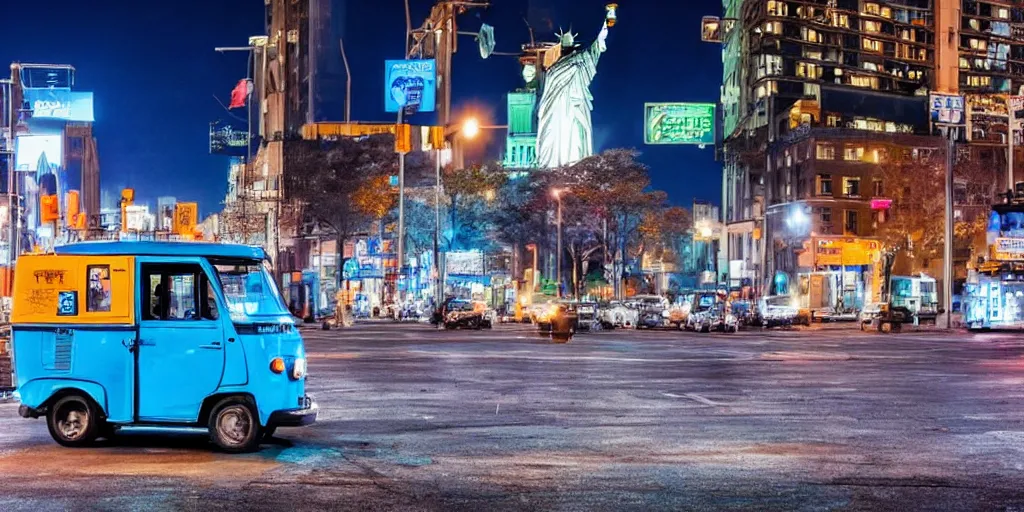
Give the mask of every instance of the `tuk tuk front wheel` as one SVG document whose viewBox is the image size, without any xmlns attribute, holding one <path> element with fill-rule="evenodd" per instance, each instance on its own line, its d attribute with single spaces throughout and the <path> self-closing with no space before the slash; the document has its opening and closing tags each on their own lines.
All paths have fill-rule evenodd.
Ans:
<svg viewBox="0 0 1024 512">
<path fill-rule="evenodd" d="M 87 397 L 76 394 L 72 394 L 61 398 L 48 409 L 47 420 L 48 428 L 52 438 L 59 444 L 66 447 L 83 447 L 91 444 L 99 437 L 103 422 L 98 407 Z"/>
<path fill-rule="evenodd" d="M 209 428 L 211 441 L 223 451 L 231 453 L 242 453 L 252 451 L 256 449 L 261 438 L 259 419 L 254 406 L 250 400 L 240 397 L 229 397 L 218 403 L 214 408 L 209 420 Z"/>
</svg>

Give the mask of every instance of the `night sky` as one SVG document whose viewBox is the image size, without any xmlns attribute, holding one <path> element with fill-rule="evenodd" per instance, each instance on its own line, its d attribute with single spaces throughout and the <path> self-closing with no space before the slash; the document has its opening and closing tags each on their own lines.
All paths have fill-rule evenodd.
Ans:
<svg viewBox="0 0 1024 512">
<path fill-rule="evenodd" d="M 227 103 L 233 84 L 245 76 L 246 54 L 218 54 L 212 49 L 217 46 L 245 46 L 250 35 L 263 34 L 264 1 L 257 0 L 217 0 L 158 2 L 131 0 L 50 0 L 37 7 L 23 1 L 0 1 L 0 19 L 4 19 L 4 43 L 0 45 L 0 62 L 71 64 L 77 68 L 76 90 L 94 90 L 102 188 L 109 191 L 132 185 L 140 201 L 153 203 L 158 195 L 175 195 L 180 200 L 199 200 L 203 215 L 219 210 L 226 188 L 228 158 L 208 154 L 208 122 L 231 117 L 213 97 Z M 717 102 L 721 75 L 720 47 L 699 41 L 700 16 L 721 14 L 720 0 L 619 0 L 619 23 L 612 29 L 593 84 L 595 150 L 636 146 L 652 170 L 654 187 L 667 191 L 673 204 L 688 205 L 694 197 L 719 202 L 721 166 L 715 162 L 713 149 L 677 146 L 643 146 L 642 113 L 644 102 L 675 101 Z M 394 121 L 383 109 L 383 60 L 403 56 L 404 9 L 402 0 L 348 1 L 345 41 L 353 76 L 353 121 Z M 482 21 L 494 25 L 498 51 L 514 51 L 529 38 L 524 17 L 530 20 L 538 40 L 552 40 L 559 26 L 579 34 L 577 41 L 588 44 L 596 37 L 604 17 L 604 0 L 492 0 L 493 7 L 460 17 L 460 30 L 477 31 Z M 497 56 L 482 61 L 471 37 L 461 37 L 454 63 L 453 92 L 455 116 L 468 111 L 491 118 L 495 124 L 505 124 L 505 94 L 521 85 L 520 67 L 514 58 Z M 477 151 L 482 159 L 499 159 L 503 134 L 495 132 Z M 429 11 L 432 0 L 412 0 L 413 25 L 418 25 Z"/>
</svg>

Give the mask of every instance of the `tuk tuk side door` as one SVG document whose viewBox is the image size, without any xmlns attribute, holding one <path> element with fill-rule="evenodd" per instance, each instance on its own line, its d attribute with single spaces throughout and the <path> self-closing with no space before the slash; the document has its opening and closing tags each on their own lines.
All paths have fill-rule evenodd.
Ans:
<svg viewBox="0 0 1024 512">
<path fill-rule="evenodd" d="M 219 387 L 225 367 L 225 341 L 221 316 L 228 312 L 218 307 L 213 287 L 216 277 L 207 272 L 199 258 L 139 258 L 139 338 L 137 342 L 137 419 L 143 421 L 192 422 L 197 420 L 202 402 Z"/>
</svg>

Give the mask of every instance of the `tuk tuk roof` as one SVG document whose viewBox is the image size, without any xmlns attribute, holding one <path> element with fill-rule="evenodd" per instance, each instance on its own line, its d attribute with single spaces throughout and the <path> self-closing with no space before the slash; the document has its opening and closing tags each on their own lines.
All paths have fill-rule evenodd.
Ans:
<svg viewBox="0 0 1024 512">
<path fill-rule="evenodd" d="M 261 260 L 265 258 L 265 253 L 261 247 L 236 244 L 226 244 L 203 242 L 165 242 L 143 241 L 96 241 L 94 242 L 84 242 L 55 247 L 55 253 L 59 255 L 105 255 L 182 256 L 251 259 Z"/>
</svg>

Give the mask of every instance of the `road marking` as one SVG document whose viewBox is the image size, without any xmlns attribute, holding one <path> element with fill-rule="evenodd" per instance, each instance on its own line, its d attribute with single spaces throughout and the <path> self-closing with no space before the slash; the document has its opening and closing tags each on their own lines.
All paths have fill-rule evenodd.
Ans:
<svg viewBox="0 0 1024 512">
<path fill-rule="evenodd" d="M 712 406 L 724 406 L 729 405 L 722 403 L 713 401 L 707 398 L 697 394 L 693 393 L 687 393 L 680 395 L 675 394 L 666 392 L 662 392 L 661 394 L 668 397 L 675 398 L 683 398 L 692 400 L 705 405 Z"/>
<path fill-rule="evenodd" d="M 677 363 L 719 361 L 750 361 L 755 358 L 751 355 L 741 357 L 680 358 L 672 359 L 650 358 L 635 358 L 592 356 L 522 356 L 507 354 L 449 354 L 426 351 L 412 350 L 407 353 L 418 354 L 439 358 L 452 359 L 513 359 L 535 361 L 590 361 L 644 363 Z"/>
</svg>

